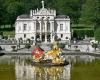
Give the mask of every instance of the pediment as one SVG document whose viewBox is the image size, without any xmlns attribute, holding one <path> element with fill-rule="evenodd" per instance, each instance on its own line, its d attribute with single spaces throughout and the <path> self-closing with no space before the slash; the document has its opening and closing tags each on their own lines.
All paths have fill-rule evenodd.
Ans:
<svg viewBox="0 0 100 80">
<path fill-rule="evenodd" d="M 50 12 L 45 8 L 44 8 L 40 9 L 40 11 L 36 14 L 39 15 L 50 15 Z"/>
</svg>

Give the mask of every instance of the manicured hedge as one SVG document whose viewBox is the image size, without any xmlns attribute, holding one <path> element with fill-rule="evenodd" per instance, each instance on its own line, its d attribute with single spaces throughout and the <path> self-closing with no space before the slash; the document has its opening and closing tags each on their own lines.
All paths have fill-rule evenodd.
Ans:
<svg viewBox="0 0 100 80">
<path fill-rule="evenodd" d="M 100 28 L 97 28 L 94 33 L 95 37 L 95 39 L 99 41 L 100 43 Z"/>
<path fill-rule="evenodd" d="M 11 28 L 0 28 L 0 31 L 12 31 L 16 28 L 13 27 Z"/>
<path fill-rule="evenodd" d="M 79 36 L 79 38 L 83 37 L 84 38 L 86 34 L 88 38 L 89 37 L 93 37 L 94 35 L 94 31 L 90 29 L 74 29 L 73 32 L 73 36 L 74 38 L 78 38 Z"/>
<path fill-rule="evenodd" d="M 0 32 L 0 35 L 3 35 L 3 32 Z"/>
</svg>

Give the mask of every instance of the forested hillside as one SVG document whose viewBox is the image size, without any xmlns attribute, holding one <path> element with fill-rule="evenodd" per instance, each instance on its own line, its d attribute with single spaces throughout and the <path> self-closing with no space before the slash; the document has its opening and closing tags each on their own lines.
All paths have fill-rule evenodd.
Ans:
<svg viewBox="0 0 100 80">
<path fill-rule="evenodd" d="M 57 14 L 61 14 L 68 15 L 71 19 L 71 24 L 73 24 L 73 26 L 77 27 L 90 27 L 94 28 L 95 31 L 98 27 L 99 29 L 100 23 L 100 0 L 44 0 L 45 2 L 45 7 L 47 8 L 51 8 L 52 10 L 52 8 L 57 10 Z M 29 13 L 31 9 L 41 8 L 41 0 L 0 0 L 0 25 L 5 25 L 10 24 L 12 26 L 15 22 L 16 19 L 18 15 L 24 14 L 28 14 Z M 77 26 L 74 25 L 78 24 L 77 25 Z M 81 23 L 81 26 L 80 25 Z"/>
</svg>

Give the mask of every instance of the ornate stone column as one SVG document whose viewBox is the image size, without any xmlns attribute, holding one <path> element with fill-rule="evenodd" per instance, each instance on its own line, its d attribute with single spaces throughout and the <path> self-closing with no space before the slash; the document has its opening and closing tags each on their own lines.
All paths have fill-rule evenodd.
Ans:
<svg viewBox="0 0 100 80">
<path fill-rule="evenodd" d="M 51 24 L 50 28 L 51 26 L 51 42 L 55 41 L 54 40 L 54 22 L 53 20 L 50 24 Z"/>
<path fill-rule="evenodd" d="M 34 21 L 34 39 L 36 42 L 36 21 Z"/>
<path fill-rule="evenodd" d="M 47 21 L 45 21 L 45 42 L 47 42 Z"/>
<path fill-rule="evenodd" d="M 47 32 L 47 21 L 45 21 L 45 32 Z"/>
<path fill-rule="evenodd" d="M 50 22 L 50 34 L 51 32 L 50 37 L 52 43 L 53 41 L 52 36 L 53 38 L 52 31 L 53 33 L 52 26 L 52 22 Z"/>
<path fill-rule="evenodd" d="M 42 25 L 41 21 L 39 21 L 40 27 L 40 32 L 39 30 L 40 34 L 40 39 L 42 42 L 42 34 L 41 25 Z"/>
<path fill-rule="evenodd" d="M 50 20 L 49 24 L 50 22 L 50 32 L 52 32 L 52 22 Z"/>
<path fill-rule="evenodd" d="M 51 41 L 52 43 L 53 41 L 52 36 L 53 38 L 52 32 L 50 35 L 51 39 L 50 37 Z"/>
</svg>

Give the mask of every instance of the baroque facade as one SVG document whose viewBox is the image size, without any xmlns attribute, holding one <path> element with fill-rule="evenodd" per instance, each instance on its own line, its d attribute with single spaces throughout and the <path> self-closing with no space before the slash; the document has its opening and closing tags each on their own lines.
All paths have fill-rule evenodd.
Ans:
<svg viewBox="0 0 100 80">
<path fill-rule="evenodd" d="M 42 1 L 42 7 L 41 9 L 31 10 L 30 9 L 30 14 L 28 15 L 24 14 L 17 17 L 15 24 L 15 37 L 17 40 L 21 38 L 24 40 L 28 39 L 28 38 L 33 40 L 35 41 L 39 41 L 39 40 L 43 42 L 52 42 L 56 39 L 61 39 L 62 41 L 68 39 L 70 40 L 71 39 L 70 24 L 70 18 L 68 16 L 64 15 L 56 15 L 56 10 L 54 10 L 48 9 L 44 7 L 44 1 Z"/>
</svg>

